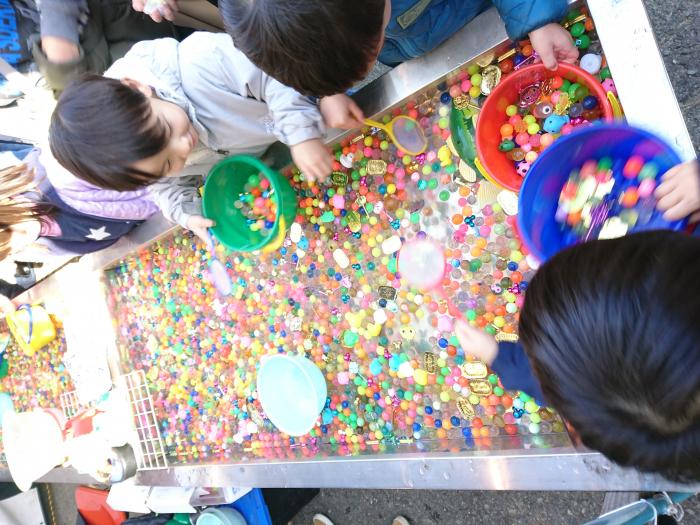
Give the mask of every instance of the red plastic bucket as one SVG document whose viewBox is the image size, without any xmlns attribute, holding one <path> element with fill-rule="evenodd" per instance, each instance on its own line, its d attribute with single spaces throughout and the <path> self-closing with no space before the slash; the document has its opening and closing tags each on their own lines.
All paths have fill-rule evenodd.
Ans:
<svg viewBox="0 0 700 525">
<path fill-rule="evenodd" d="M 561 63 L 556 71 L 550 71 L 541 64 L 530 65 L 515 71 L 504 78 L 486 99 L 482 107 L 478 120 L 476 132 L 476 144 L 478 156 L 485 170 L 493 181 L 506 189 L 516 192 L 520 190 L 523 179 L 516 171 L 514 163 L 502 152 L 498 149 L 501 140 L 500 127 L 507 122 L 506 107 L 518 101 L 520 91 L 528 86 L 555 76 L 560 76 L 570 81 L 586 86 L 592 95 L 597 98 L 602 112 L 602 120 L 612 121 L 614 117 L 612 107 L 607 99 L 607 95 L 600 82 L 587 72 L 575 66 Z"/>
</svg>

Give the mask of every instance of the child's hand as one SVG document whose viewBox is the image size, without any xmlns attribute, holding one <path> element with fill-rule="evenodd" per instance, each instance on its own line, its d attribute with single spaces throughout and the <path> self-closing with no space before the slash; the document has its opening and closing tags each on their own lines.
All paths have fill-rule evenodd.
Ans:
<svg viewBox="0 0 700 525">
<path fill-rule="evenodd" d="M 156 22 L 160 22 L 166 19 L 170 21 L 174 20 L 175 15 L 178 11 L 177 0 L 132 0 L 132 6 L 134 10 L 141 12 L 151 17 Z"/>
<path fill-rule="evenodd" d="M 494 338 L 482 331 L 469 325 L 468 323 L 462 320 L 457 320 L 455 327 L 456 335 L 464 352 L 477 358 L 490 366 L 495 359 L 498 353 L 498 345 Z"/>
<path fill-rule="evenodd" d="M 569 32 L 560 25 L 555 23 L 550 23 L 529 33 L 531 44 L 534 50 L 537 52 L 546 68 L 552 70 L 556 70 L 558 62 L 574 63 L 579 58 L 579 52 L 573 41 L 572 37 Z"/>
<path fill-rule="evenodd" d="M 78 45 L 70 40 L 60 37 L 46 36 L 41 38 L 41 47 L 48 60 L 55 64 L 63 64 L 75 61 L 80 57 L 80 49 Z"/>
<path fill-rule="evenodd" d="M 333 168 L 333 158 L 330 152 L 319 139 L 312 139 L 300 143 L 290 147 L 293 160 L 298 169 L 304 174 L 309 182 L 324 181 L 329 175 Z"/>
<path fill-rule="evenodd" d="M 664 218 L 670 221 L 679 220 L 689 216 L 692 223 L 700 220 L 700 164 L 696 159 L 673 167 L 662 176 L 662 182 L 655 191 L 655 196 L 657 200 L 657 208 L 664 212 Z"/>
<path fill-rule="evenodd" d="M 335 95 L 321 98 L 319 104 L 319 109 L 327 126 L 332 128 L 345 129 L 355 129 L 363 126 L 364 116 L 363 112 L 355 102 L 351 98 L 344 94 Z"/>
<path fill-rule="evenodd" d="M 206 243 L 207 247 L 212 243 L 208 229 L 215 226 L 215 222 L 200 215 L 191 215 L 187 220 L 186 227 Z"/>
</svg>

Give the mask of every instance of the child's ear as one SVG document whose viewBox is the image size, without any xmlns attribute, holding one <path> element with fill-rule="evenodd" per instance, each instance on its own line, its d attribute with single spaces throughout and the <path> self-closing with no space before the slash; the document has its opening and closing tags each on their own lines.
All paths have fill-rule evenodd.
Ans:
<svg viewBox="0 0 700 525">
<path fill-rule="evenodd" d="M 150 86 L 139 81 L 131 78 L 125 77 L 120 81 L 125 85 L 135 90 L 140 91 L 144 95 L 150 99 L 153 95 L 153 90 Z"/>
</svg>

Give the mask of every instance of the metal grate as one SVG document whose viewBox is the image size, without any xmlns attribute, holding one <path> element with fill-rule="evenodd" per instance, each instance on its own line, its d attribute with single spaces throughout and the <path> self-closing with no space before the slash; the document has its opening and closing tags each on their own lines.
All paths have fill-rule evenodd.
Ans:
<svg viewBox="0 0 700 525">
<path fill-rule="evenodd" d="M 145 374 L 142 369 L 122 376 L 118 379 L 122 381 L 128 393 L 133 413 L 135 426 L 137 432 L 140 449 L 136 455 L 138 470 L 152 470 L 168 468 L 168 464 L 163 443 L 154 410 L 151 396 Z"/>
<path fill-rule="evenodd" d="M 60 395 L 60 400 L 61 408 L 67 420 L 71 419 L 79 413 L 89 407 L 87 407 L 81 403 L 75 391 L 71 391 Z"/>
</svg>

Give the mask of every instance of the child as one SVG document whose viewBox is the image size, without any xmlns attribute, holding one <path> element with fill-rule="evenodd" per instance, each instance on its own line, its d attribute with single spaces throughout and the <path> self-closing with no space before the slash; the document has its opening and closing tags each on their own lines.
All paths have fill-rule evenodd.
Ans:
<svg viewBox="0 0 700 525">
<path fill-rule="evenodd" d="M 567 0 L 441 0 L 360 0 L 350 3 L 343 0 L 221 0 L 219 5 L 225 26 L 239 49 L 266 73 L 305 94 L 325 98 L 321 100 L 321 109 L 329 126 L 351 129 L 362 125 L 363 113 L 346 95 L 340 95 L 366 76 L 377 60 L 391 66 L 422 55 L 434 49 L 493 3 L 504 19 L 509 36 L 516 41 L 529 36 L 534 49 L 548 68 L 556 69 L 558 61 L 573 62 L 578 58 L 578 52 L 568 32 L 557 23 L 567 14 Z"/>
<path fill-rule="evenodd" d="M 700 481 L 700 272 L 696 263 L 700 258 L 700 239 L 677 232 L 658 231 L 640 233 L 613 240 L 595 241 L 575 246 L 558 254 L 540 268 L 529 285 L 520 320 L 521 344 L 496 343 L 491 337 L 461 321 L 455 328 L 463 350 L 491 365 L 507 388 L 522 390 L 556 409 L 586 446 L 598 450 L 621 465 L 659 473 L 671 479 Z"/>
<path fill-rule="evenodd" d="M 38 152 L 32 152 L 25 159 L 26 164 L 5 169 L 0 171 L 0 260 L 21 251 L 38 240 L 54 254 L 84 254 L 108 247 L 140 223 L 140 221 L 117 221 L 92 216 L 76 211 L 64 203 L 57 195 L 44 176 L 41 165 L 37 162 Z"/>
<path fill-rule="evenodd" d="M 60 195 L 79 210 L 99 214 L 99 203 L 80 194 L 87 190 L 104 189 L 129 194 L 138 201 L 149 198 L 172 220 L 204 237 L 211 222 L 201 218 L 201 203 L 195 180 L 182 176 L 205 174 L 213 161 L 224 155 L 244 153 L 259 155 L 278 138 L 289 145 L 296 165 L 310 180 L 326 178 L 332 169 L 332 156 L 320 140 L 324 130 L 321 115 L 310 101 L 261 72 L 234 47 L 228 35 L 198 32 L 179 43 L 172 38 L 139 43 L 105 74 L 112 78 L 88 76 L 68 87 L 61 97 L 54 112 L 49 132 L 51 150 L 56 159 L 71 175 L 59 169 L 48 170 L 50 180 Z M 205 148 L 194 151 L 199 141 Z M 174 181 L 173 176 L 184 177 Z"/>
<path fill-rule="evenodd" d="M 134 42 L 147 39 L 178 35 L 176 28 L 170 23 L 159 25 L 147 17 L 132 10 L 130 0 L 112 0 L 108 2 L 99 0 L 0 0 L 0 13 L 7 22 L 5 28 L 17 27 L 17 40 L 0 41 L 0 55 L 18 68 L 23 68 L 31 57 L 53 90 L 61 91 L 71 79 L 85 72 L 102 73 L 113 61 L 122 56 Z"/>
</svg>

